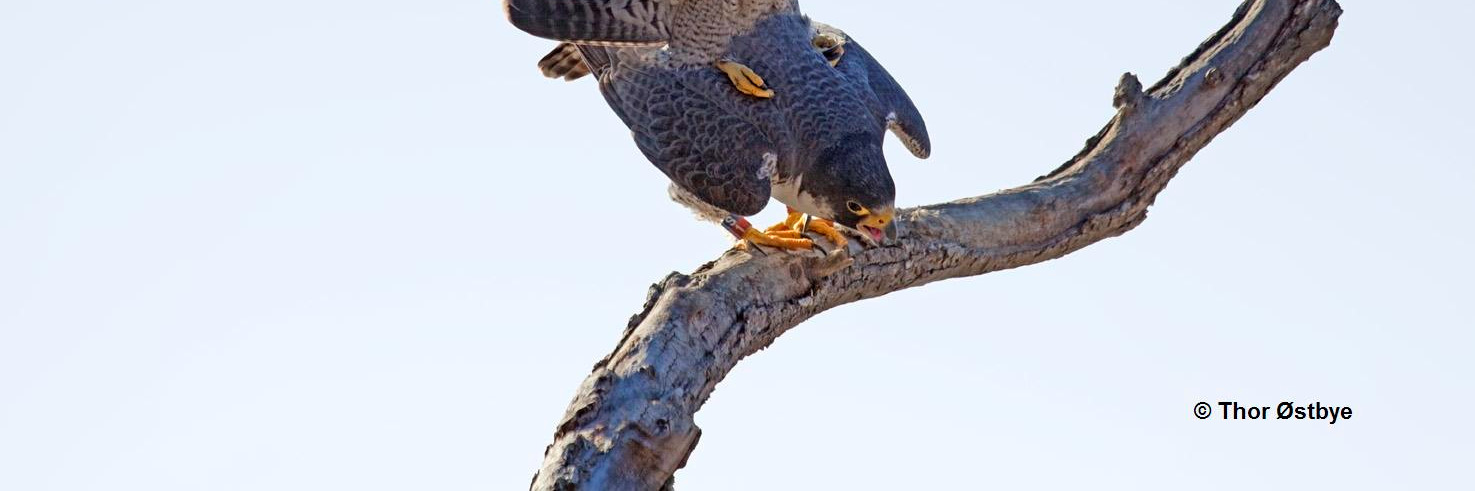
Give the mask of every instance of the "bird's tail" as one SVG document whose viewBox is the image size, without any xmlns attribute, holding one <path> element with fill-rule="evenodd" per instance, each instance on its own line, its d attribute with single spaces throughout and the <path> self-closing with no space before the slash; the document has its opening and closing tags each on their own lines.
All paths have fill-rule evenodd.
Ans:
<svg viewBox="0 0 1475 491">
<path fill-rule="evenodd" d="M 663 45 L 666 39 L 662 15 L 665 10 L 661 0 L 504 0 L 504 9 L 513 26 L 536 36 L 554 40 L 613 46 Z"/>
<path fill-rule="evenodd" d="M 571 43 L 560 43 L 555 49 L 539 61 L 538 65 L 543 74 L 547 77 L 555 79 L 563 79 L 567 81 L 573 81 L 588 75 L 590 72 L 578 47 Z"/>
</svg>

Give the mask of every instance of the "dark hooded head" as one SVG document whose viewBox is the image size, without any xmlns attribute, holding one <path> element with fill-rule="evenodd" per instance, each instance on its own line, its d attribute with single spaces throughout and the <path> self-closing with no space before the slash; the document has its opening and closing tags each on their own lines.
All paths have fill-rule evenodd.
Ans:
<svg viewBox="0 0 1475 491">
<path fill-rule="evenodd" d="M 894 224 L 895 186 L 886 164 L 879 137 L 858 132 L 841 138 L 822 151 L 802 179 L 801 195 L 820 209 L 817 215 L 858 231 L 880 243 L 896 237 Z"/>
</svg>

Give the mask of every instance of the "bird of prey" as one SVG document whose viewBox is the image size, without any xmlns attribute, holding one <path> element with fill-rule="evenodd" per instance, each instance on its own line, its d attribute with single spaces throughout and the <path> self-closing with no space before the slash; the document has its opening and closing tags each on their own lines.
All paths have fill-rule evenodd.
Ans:
<svg viewBox="0 0 1475 491">
<path fill-rule="evenodd" d="M 869 53 L 845 33 L 804 18 L 794 0 L 505 0 L 509 17 L 515 26 L 535 35 L 572 43 L 588 71 L 595 75 L 610 106 L 631 130 L 642 153 L 672 180 L 671 196 L 704 217 L 718 222 L 747 243 L 790 249 L 806 249 L 814 245 L 802 232 L 815 231 L 838 245 L 846 242 L 836 223 L 879 243 L 895 237 L 894 214 L 895 188 L 881 149 L 886 129 L 892 129 L 916 156 L 926 159 L 931 149 L 924 121 L 906 93 Z M 789 207 L 789 218 L 768 230 L 755 229 L 745 218 L 762 210 L 772 196 Z M 768 98 L 747 97 L 731 90 L 734 83 L 747 95 L 741 79 L 753 80 L 758 72 L 771 88 Z"/>
</svg>

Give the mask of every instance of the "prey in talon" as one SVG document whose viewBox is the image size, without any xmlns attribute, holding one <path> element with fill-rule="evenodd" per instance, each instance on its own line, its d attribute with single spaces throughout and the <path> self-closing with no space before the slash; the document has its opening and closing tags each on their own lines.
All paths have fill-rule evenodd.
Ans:
<svg viewBox="0 0 1475 491">
<path fill-rule="evenodd" d="M 572 79 L 591 73 L 612 110 L 629 129 L 640 152 L 671 181 L 670 197 L 727 230 L 744 246 L 788 250 L 810 250 L 819 238 L 839 248 L 848 244 L 847 230 L 881 245 L 895 239 L 896 190 L 882 148 L 888 129 L 917 157 L 926 159 L 931 149 L 925 122 L 906 92 L 866 50 L 846 33 L 801 15 L 795 0 L 640 0 L 654 17 L 624 16 L 623 0 L 505 0 L 510 21 L 524 32 L 566 42 L 539 64 L 549 76 Z M 748 219 L 763 210 L 774 199 L 790 208 L 785 221 L 769 228 L 754 227 Z"/>
</svg>

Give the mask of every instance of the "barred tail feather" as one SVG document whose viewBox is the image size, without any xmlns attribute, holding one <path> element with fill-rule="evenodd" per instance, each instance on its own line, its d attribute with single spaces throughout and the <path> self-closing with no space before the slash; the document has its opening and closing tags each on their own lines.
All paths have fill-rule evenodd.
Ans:
<svg viewBox="0 0 1475 491">
<path fill-rule="evenodd" d="M 590 73 L 577 46 L 571 43 L 561 43 L 537 64 L 545 77 L 556 79 L 563 79 L 567 81 L 573 81 L 583 77 Z"/>
<path fill-rule="evenodd" d="M 665 43 L 663 11 L 669 7 L 668 0 L 504 0 L 504 7 L 511 23 L 518 28 L 533 35 L 554 40 L 613 46 L 637 46 Z"/>
</svg>

